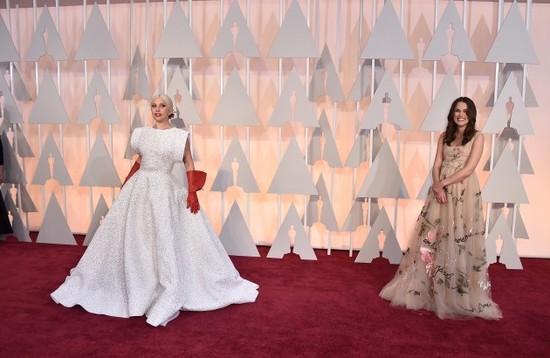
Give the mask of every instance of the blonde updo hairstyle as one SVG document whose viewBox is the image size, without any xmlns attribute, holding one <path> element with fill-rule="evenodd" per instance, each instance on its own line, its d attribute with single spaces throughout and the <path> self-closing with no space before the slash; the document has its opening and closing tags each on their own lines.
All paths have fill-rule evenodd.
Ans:
<svg viewBox="0 0 550 358">
<path fill-rule="evenodd" d="M 173 103 L 172 99 L 167 94 L 161 93 L 162 94 L 158 94 L 152 97 L 151 101 L 157 98 L 159 98 L 163 101 L 165 102 L 168 107 L 170 113 L 169 115 L 169 119 L 170 119 L 174 118 L 175 114 L 174 110 Z"/>
</svg>

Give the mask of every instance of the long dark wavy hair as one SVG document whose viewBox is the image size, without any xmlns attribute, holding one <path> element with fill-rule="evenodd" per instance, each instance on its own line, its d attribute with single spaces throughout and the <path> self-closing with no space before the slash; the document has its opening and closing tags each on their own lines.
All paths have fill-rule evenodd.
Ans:
<svg viewBox="0 0 550 358">
<path fill-rule="evenodd" d="M 447 118 L 448 122 L 444 135 L 443 140 L 444 144 L 451 145 L 455 138 L 457 134 L 458 128 L 454 120 L 454 111 L 458 103 L 462 102 L 467 105 L 467 110 L 468 122 L 466 126 L 461 144 L 464 145 L 470 141 L 473 138 L 477 131 L 475 127 L 476 121 L 477 111 L 476 107 L 474 103 L 470 98 L 466 97 L 459 97 L 454 100 L 449 110 Z"/>
</svg>

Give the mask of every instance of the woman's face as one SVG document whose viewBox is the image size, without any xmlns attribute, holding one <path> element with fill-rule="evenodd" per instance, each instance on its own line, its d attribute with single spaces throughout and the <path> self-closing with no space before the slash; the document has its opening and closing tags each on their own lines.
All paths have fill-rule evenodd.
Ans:
<svg viewBox="0 0 550 358">
<path fill-rule="evenodd" d="M 453 120 L 459 129 L 460 128 L 464 129 L 468 123 L 469 119 L 467 114 L 468 110 L 467 104 L 464 102 L 458 102 L 455 107 L 454 109 L 453 116 Z"/>
<path fill-rule="evenodd" d="M 161 99 L 163 98 L 158 97 L 154 98 L 151 102 L 151 110 L 153 118 L 156 123 L 161 123 L 166 122 L 169 120 L 169 116 L 171 111 L 166 102 Z"/>
</svg>

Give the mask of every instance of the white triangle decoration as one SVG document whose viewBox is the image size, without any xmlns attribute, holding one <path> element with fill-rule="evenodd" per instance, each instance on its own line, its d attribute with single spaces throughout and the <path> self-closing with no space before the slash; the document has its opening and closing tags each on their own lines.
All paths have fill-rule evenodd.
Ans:
<svg viewBox="0 0 550 358">
<path fill-rule="evenodd" d="M 99 133 L 93 146 L 80 182 L 79 186 L 90 186 L 113 187 L 120 187 L 122 183 L 114 166 L 112 159 L 100 134 Z"/>
<path fill-rule="evenodd" d="M 36 242 L 39 243 L 60 244 L 69 245 L 77 245 L 73 235 L 68 225 L 65 217 L 60 207 L 55 195 L 51 195 L 38 235 Z"/>
<path fill-rule="evenodd" d="M 49 133 L 42 150 L 32 182 L 34 184 L 44 185 L 48 180 L 53 179 L 57 181 L 62 185 L 71 185 L 73 184 L 63 158 L 56 144 L 52 134 Z"/>
<path fill-rule="evenodd" d="M 287 194 L 317 195 L 318 191 L 312 181 L 310 173 L 303 158 L 295 138 L 293 136 L 281 161 L 268 190 L 268 193 Z"/>
<path fill-rule="evenodd" d="M 46 55 L 50 55 L 55 61 L 63 61 L 67 60 L 67 55 L 56 27 L 52 19 L 47 6 L 44 7 L 39 20 L 36 26 L 36 30 L 33 36 L 26 58 L 27 61 L 39 61 L 40 57 Z"/>
<path fill-rule="evenodd" d="M 414 59 L 414 56 L 408 43 L 407 38 L 404 32 L 391 1 L 385 1 L 384 6 L 376 22 L 372 32 L 360 56 L 361 59 Z"/>
<path fill-rule="evenodd" d="M 4 21 L 2 16 L 0 16 L 0 47 L 3 51 L 0 51 L 0 62 L 20 62 L 20 57 L 18 52 L 11 37 L 10 33 Z"/>
<path fill-rule="evenodd" d="M 273 58 L 319 58 L 319 53 L 312 35 L 297 0 L 292 0 L 291 4 L 285 15 L 284 19 L 268 53 L 268 57 Z"/>
<path fill-rule="evenodd" d="M 462 21 L 460 18 L 454 2 L 451 0 L 448 5 L 445 11 L 440 19 L 435 32 L 429 44 L 423 57 L 423 60 L 438 60 L 447 55 L 456 55 L 460 61 L 476 61 L 476 56 L 465 29 Z"/>
<path fill-rule="evenodd" d="M 234 202 L 220 232 L 220 239 L 228 255 L 235 256 L 260 257 L 259 252 L 255 244 L 238 204 Z"/>
<path fill-rule="evenodd" d="M 103 196 L 101 194 L 95 209 L 86 235 L 84 239 L 83 245 L 88 246 L 91 242 L 93 238 L 95 233 L 100 225 L 102 221 L 106 216 L 109 211 L 109 209 Z"/>
<path fill-rule="evenodd" d="M 202 57 L 202 53 L 191 28 L 188 20 L 183 11 L 183 9 L 179 0 L 177 0 L 174 5 L 158 45 L 155 51 L 154 58 L 185 58 L 189 57 L 193 58 Z"/>
<path fill-rule="evenodd" d="M 449 109 L 453 101 L 461 95 L 454 81 L 452 73 L 448 72 L 445 77 L 432 103 L 420 129 L 422 131 L 441 132 L 445 130 L 447 123 L 446 119 L 449 112 Z"/>
<path fill-rule="evenodd" d="M 267 255 L 268 258 L 282 258 L 285 254 L 292 253 L 299 255 L 302 260 L 317 260 L 315 253 L 308 239 L 302 223 L 294 204 L 292 204 L 289 209 L 280 227 L 269 251 Z M 291 250 L 291 245 L 294 248 Z"/>
<path fill-rule="evenodd" d="M 533 47 L 530 36 L 523 21 L 517 2 L 514 0 L 504 20 L 486 57 L 485 62 L 500 63 L 521 63 L 538 64 L 537 56 Z"/>
<path fill-rule="evenodd" d="M 196 124 L 201 124 L 202 122 L 201 118 L 198 112 L 193 99 L 190 93 L 186 82 L 180 69 L 176 68 L 167 89 L 166 94 L 172 98 L 174 104 L 174 108 L 176 112 L 176 118 L 180 118 L 184 122 L 184 126 Z M 180 108 L 184 109 L 183 112 Z"/>
<path fill-rule="evenodd" d="M 120 123 L 120 119 L 117 113 L 111 97 L 97 68 L 94 72 L 92 80 L 89 86 L 76 123 L 84 124 L 88 124 L 95 119 L 99 119 L 108 124 L 116 124 Z"/>
<path fill-rule="evenodd" d="M 394 198 L 408 198 L 409 196 L 397 164 L 387 141 L 385 141 L 357 195 L 359 197 Z"/>
<path fill-rule="evenodd" d="M 66 110 L 51 76 L 50 72 L 47 70 L 44 74 L 42 81 L 40 85 L 36 99 L 29 118 L 29 123 L 36 124 L 64 124 L 69 123 L 69 119 Z"/>
<path fill-rule="evenodd" d="M 228 11 L 215 43 L 209 55 L 212 58 L 224 58 L 228 52 L 236 52 L 240 53 L 247 58 L 252 58 L 261 57 L 255 40 L 251 33 L 237 0 L 233 0 Z"/>
<path fill-rule="evenodd" d="M 231 186 L 237 186 L 243 189 L 244 192 L 251 193 L 258 193 L 259 189 L 247 159 L 237 137 L 234 137 L 229 148 L 226 153 L 219 170 L 215 178 L 210 191 L 219 191 L 224 192 Z"/>
<path fill-rule="evenodd" d="M 269 126 L 274 126 L 281 127 L 288 121 L 294 120 L 299 122 L 306 127 L 319 127 L 313 104 L 309 102 L 307 95 L 295 67 L 293 68 L 283 89 L 269 121 Z"/>
<path fill-rule="evenodd" d="M 483 128 L 483 132 L 488 133 L 499 133 L 503 128 L 508 127 L 516 129 L 519 134 L 535 134 L 529 119 L 529 116 L 524 104 L 522 95 L 519 90 L 515 76 L 511 74 L 503 88 Z"/>
<path fill-rule="evenodd" d="M 97 3 L 97 2 L 93 5 L 92 10 L 87 22 L 85 30 L 80 40 L 80 42 L 74 58 L 76 60 L 94 60 L 115 59 L 119 57 L 117 50 Z"/>
<path fill-rule="evenodd" d="M 3 76 L 0 75 L 0 95 L 3 100 L 3 110 L 0 114 L 0 120 L 9 121 L 10 124 L 23 123 L 22 118 L 14 98 L 12 94 L 9 86 L 6 82 Z"/>
<path fill-rule="evenodd" d="M 217 105 L 216 110 L 212 118 L 210 123 L 214 125 L 252 126 L 259 126 L 259 120 L 256 114 L 255 110 L 237 71 L 234 68 L 225 87 L 221 98 Z"/>
<path fill-rule="evenodd" d="M 18 241 L 25 242 L 33 242 L 30 238 L 29 233 L 24 224 L 22 220 L 16 205 L 13 201 L 8 192 L 4 197 L 4 201 L 6 206 L 6 210 L 8 211 L 8 215 L 12 214 L 11 226 L 12 224 L 13 235 L 17 237 Z"/>
<path fill-rule="evenodd" d="M 510 203 L 528 203 L 528 198 L 524 188 L 522 180 L 511 152 L 509 148 L 505 148 L 502 153 L 498 161 L 492 171 L 482 191 L 482 196 L 487 202 Z"/>
<path fill-rule="evenodd" d="M 497 240 L 500 236 L 502 240 L 502 245 L 500 255 L 500 262 L 504 264 L 509 269 L 523 269 L 522 265 L 514 243 L 513 238 L 503 213 L 500 214 L 486 240 L 486 259 L 488 264 L 497 263 Z"/>
<path fill-rule="evenodd" d="M 391 71 L 387 70 L 384 75 L 381 82 L 374 95 L 370 104 L 364 114 L 360 127 L 362 129 L 373 129 L 380 124 L 385 122 L 393 124 L 397 130 L 404 129 L 413 129 L 404 106 L 399 95 L 399 93 L 393 81 Z"/>
</svg>

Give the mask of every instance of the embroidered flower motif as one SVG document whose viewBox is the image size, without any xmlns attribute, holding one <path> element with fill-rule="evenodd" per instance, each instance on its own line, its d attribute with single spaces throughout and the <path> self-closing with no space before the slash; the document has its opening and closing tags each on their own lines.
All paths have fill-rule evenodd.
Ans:
<svg viewBox="0 0 550 358">
<path fill-rule="evenodd" d="M 430 243 L 434 243 L 436 239 L 436 230 L 434 229 L 430 230 L 429 230 L 427 234 L 427 239 Z"/>
<path fill-rule="evenodd" d="M 434 260 L 433 253 L 431 249 L 425 247 L 421 247 L 420 249 L 421 255 L 420 257 L 422 261 L 426 264 L 426 271 L 429 277 L 433 277 L 434 271 L 433 273 L 434 267 Z"/>
</svg>

